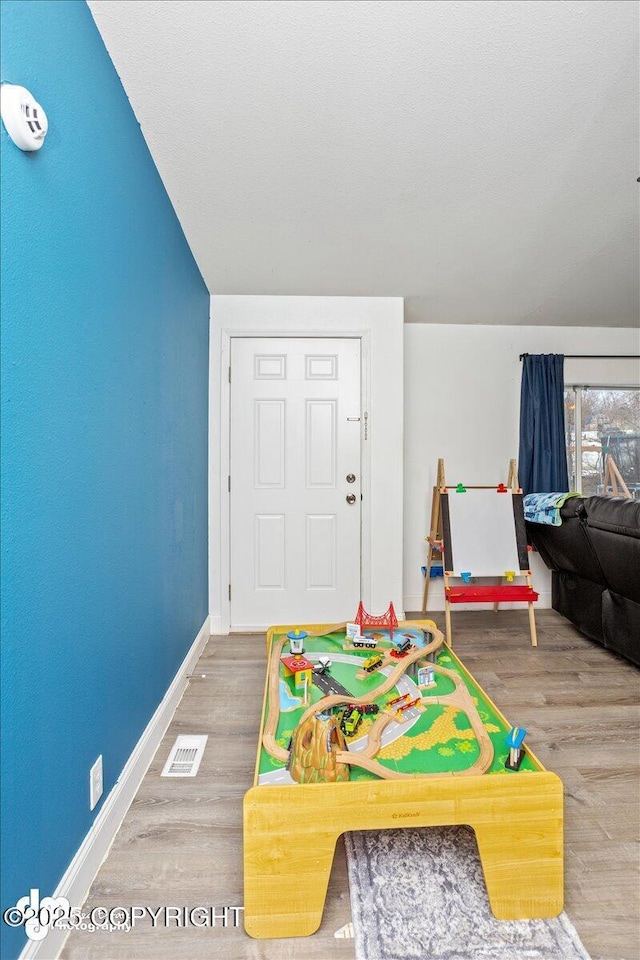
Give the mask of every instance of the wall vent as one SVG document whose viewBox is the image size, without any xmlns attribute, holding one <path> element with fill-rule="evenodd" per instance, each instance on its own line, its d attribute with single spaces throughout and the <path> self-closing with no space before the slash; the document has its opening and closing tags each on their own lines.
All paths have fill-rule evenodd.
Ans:
<svg viewBox="0 0 640 960">
<path fill-rule="evenodd" d="M 180 735 L 176 739 L 161 774 L 164 777 L 196 777 L 202 758 L 208 737 L 207 735 Z"/>
</svg>

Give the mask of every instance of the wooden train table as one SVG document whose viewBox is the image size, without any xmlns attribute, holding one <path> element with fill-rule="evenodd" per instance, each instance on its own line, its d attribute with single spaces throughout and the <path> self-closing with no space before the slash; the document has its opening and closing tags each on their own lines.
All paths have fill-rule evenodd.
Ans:
<svg viewBox="0 0 640 960">
<path fill-rule="evenodd" d="M 268 665 L 254 783 L 244 797 L 244 912 L 246 932 L 257 939 L 312 935 L 320 925 L 336 841 L 346 831 L 466 824 L 475 830 L 492 912 L 499 919 L 528 919 L 556 916 L 563 907 L 563 793 L 561 779 L 545 769 L 526 746 L 518 770 L 506 769 L 510 725 L 444 641 L 432 620 L 401 622 L 390 637 L 389 630 L 364 630 L 365 647 L 346 636 L 346 625 L 274 626 L 267 633 Z M 287 633 L 307 634 L 292 647 Z"/>
</svg>

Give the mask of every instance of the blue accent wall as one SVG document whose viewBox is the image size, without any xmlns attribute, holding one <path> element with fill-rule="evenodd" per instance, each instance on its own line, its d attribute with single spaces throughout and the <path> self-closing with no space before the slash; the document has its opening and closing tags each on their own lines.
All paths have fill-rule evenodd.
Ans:
<svg viewBox="0 0 640 960">
<path fill-rule="evenodd" d="M 2 911 L 34 887 L 51 896 L 207 616 L 207 424 L 209 296 L 115 70 L 84 0 L 7 0 L 1 6 L 2 80 L 26 86 L 46 110 L 51 128 L 41 152 L 29 154 L 17 150 L 2 127 L 2 647 Z M 89 770 L 100 753 L 104 759 L 104 796 L 95 810 L 89 811 Z M 17 956 L 27 939 L 1 922 L 3 959 Z"/>
</svg>

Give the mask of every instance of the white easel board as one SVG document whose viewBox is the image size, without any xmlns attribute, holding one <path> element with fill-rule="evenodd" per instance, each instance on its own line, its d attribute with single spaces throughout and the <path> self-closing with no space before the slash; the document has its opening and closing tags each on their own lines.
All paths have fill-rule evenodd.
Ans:
<svg viewBox="0 0 640 960">
<path fill-rule="evenodd" d="M 463 572 L 468 572 L 473 577 L 504 576 L 506 571 L 518 572 L 529 569 L 522 502 L 522 495 L 509 492 L 498 493 L 495 488 L 468 489 L 464 492 L 456 492 L 455 488 L 449 488 L 446 494 L 441 495 L 442 520 L 445 551 L 445 569 L 454 576 L 460 577 Z"/>
</svg>

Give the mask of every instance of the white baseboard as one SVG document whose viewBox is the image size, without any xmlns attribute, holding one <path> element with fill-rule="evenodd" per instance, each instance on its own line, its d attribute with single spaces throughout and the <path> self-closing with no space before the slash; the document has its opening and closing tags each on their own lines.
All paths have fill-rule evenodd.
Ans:
<svg viewBox="0 0 640 960">
<path fill-rule="evenodd" d="M 126 813 L 159 746 L 185 690 L 188 674 L 192 673 L 210 635 L 209 621 L 207 617 L 168 689 L 128 759 L 119 777 L 52 896 L 66 898 L 72 907 L 79 907 L 84 903 L 92 883 L 112 844 Z M 57 960 L 69 931 L 52 929 L 42 941 L 28 941 L 20 955 L 19 960 Z"/>
</svg>

